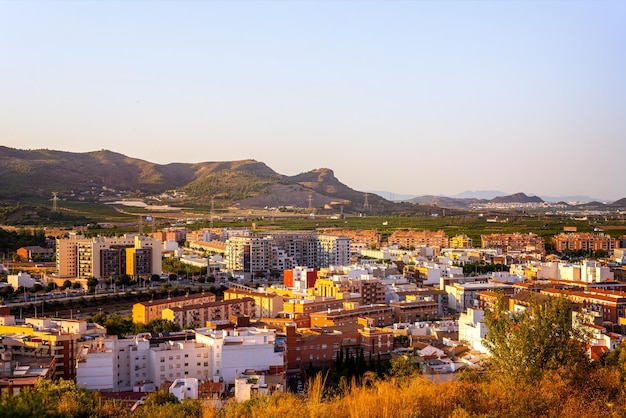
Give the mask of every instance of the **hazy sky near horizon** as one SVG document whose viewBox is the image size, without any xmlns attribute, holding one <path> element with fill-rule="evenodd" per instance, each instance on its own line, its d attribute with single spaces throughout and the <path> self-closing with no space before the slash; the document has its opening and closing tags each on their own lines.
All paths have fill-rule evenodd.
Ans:
<svg viewBox="0 0 626 418">
<path fill-rule="evenodd" d="M 625 197 L 626 111 L 626 1 L 13 1 L 1 0 L 0 5 L 0 145 L 24 149 L 44 148 L 76 152 L 107 149 L 156 163 L 218 161 L 253 159 L 263 162 L 279 173 L 291 175 L 322 167 L 332 168 L 340 181 L 357 190 L 383 190 L 401 194 L 453 194 L 468 190 L 495 190 L 551 196 L 583 195 L 610 200 Z"/>
</svg>

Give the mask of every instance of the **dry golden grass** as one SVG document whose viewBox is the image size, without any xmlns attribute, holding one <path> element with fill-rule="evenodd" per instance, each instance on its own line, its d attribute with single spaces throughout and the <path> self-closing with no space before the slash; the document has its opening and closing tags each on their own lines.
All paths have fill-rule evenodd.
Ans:
<svg viewBox="0 0 626 418">
<path fill-rule="evenodd" d="M 495 379 L 481 379 L 474 381 L 456 381 L 441 383 L 433 383 L 419 375 L 404 379 L 393 379 L 383 380 L 360 386 L 353 382 L 331 390 L 324 387 L 324 378 L 318 375 L 309 385 L 306 395 L 301 397 L 293 394 L 278 394 L 258 397 L 244 403 L 230 402 L 221 410 L 206 409 L 203 418 L 231 417 L 266 417 L 333 418 L 338 417 L 369 418 L 450 417 L 458 418 L 475 417 L 489 418 L 494 417 L 609 417 L 626 416 L 625 395 L 617 375 L 607 371 L 593 373 L 589 377 L 589 384 L 581 388 L 555 374 L 533 385 L 527 385 Z"/>
</svg>

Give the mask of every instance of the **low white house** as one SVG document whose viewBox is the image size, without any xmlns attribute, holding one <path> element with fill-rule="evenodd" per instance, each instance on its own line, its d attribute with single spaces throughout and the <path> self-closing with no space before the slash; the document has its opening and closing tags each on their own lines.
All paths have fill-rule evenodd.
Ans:
<svg viewBox="0 0 626 418">
<path fill-rule="evenodd" d="M 16 275 L 7 275 L 7 281 L 15 290 L 21 286 L 28 288 L 32 287 L 34 284 L 39 283 L 39 281 L 31 277 L 29 273 L 21 272 Z"/>
<path fill-rule="evenodd" d="M 199 380 L 195 378 L 185 378 L 181 379 L 176 379 L 169 388 L 169 392 L 175 396 L 176 396 L 178 400 L 182 402 L 185 399 L 198 399 Z"/>
</svg>

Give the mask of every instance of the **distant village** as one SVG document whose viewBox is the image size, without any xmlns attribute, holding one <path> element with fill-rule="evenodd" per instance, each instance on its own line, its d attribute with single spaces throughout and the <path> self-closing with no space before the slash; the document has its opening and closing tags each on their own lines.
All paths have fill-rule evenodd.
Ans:
<svg viewBox="0 0 626 418">
<path fill-rule="evenodd" d="M 572 319 L 587 329 L 586 352 L 592 361 L 621 345 L 626 319 L 626 236 L 612 238 L 606 234 L 565 231 L 551 238 L 551 246 L 557 254 L 546 255 L 544 238 L 532 233 L 495 234 L 483 235 L 480 247 L 465 235 L 449 236 L 443 231 L 398 230 L 385 238 L 376 230 L 257 231 L 247 228 L 210 228 L 191 231 L 185 227 L 172 227 L 151 233 L 89 238 L 73 232 L 50 243 L 50 247 L 23 247 L 16 252 L 23 262 L 53 262 L 55 273 L 42 275 L 4 270 L 8 280 L 0 285 L 19 290 L 38 286 L 52 290 L 44 297 L 104 295 L 122 291 L 140 291 L 165 281 L 189 281 L 189 277 L 175 277 L 163 271 L 164 260 L 172 259 L 203 270 L 203 277 L 211 277 L 211 286 L 223 288 L 219 295 L 210 291 L 207 282 L 201 292 L 137 302 L 132 307 L 132 321 L 138 325 L 166 319 L 182 331 L 119 336 L 107 334 L 107 329 L 84 318 L 50 316 L 51 311 L 28 317 L 11 314 L 11 308 L 25 301 L 7 300 L 0 308 L 0 392 L 14 393 L 34 385 L 38 379 L 71 379 L 81 386 L 127 402 L 138 409 L 147 393 L 165 389 L 181 400 L 191 398 L 218 405 L 231 399 L 245 400 L 257 393 L 301 391 L 310 370 L 334 369 L 343 358 L 361 356 L 367 363 L 386 362 L 404 355 L 427 376 L 452 378 L 462 368 L 480 369 L 490 353 L 482 343 L 487 331 L 484 321 L 485 309 L 498 297 L 504 297 L 511 312 L 529 309 L 533 301 L 564 295 L 571 303 Z M 140 287 L 116 289 L 115 278 L 128 276 Z M 572 259 L 563 254 L 581 255 Z"/>
</svg>

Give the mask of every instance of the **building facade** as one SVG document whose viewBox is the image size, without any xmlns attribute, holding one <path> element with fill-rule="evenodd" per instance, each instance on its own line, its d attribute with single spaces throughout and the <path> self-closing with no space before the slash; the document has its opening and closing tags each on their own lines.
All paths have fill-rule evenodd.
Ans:
<svg viewBox="0 0 626 418">
<path fill-rule="evenodd" d="M 148 237 L 133 235 L 121 237 L 98 237 L 89 239 L 76 235 L 66 239 L 57 239 L 56 248 L 57 277 L 70 279 L 101 278 L 115 278 L 125 274 L 134 277 L 141 277 L 146 278 L 153 274 L 160 274 L 162 270 L 162 254 L 160 242 Z"/>
</svg>

